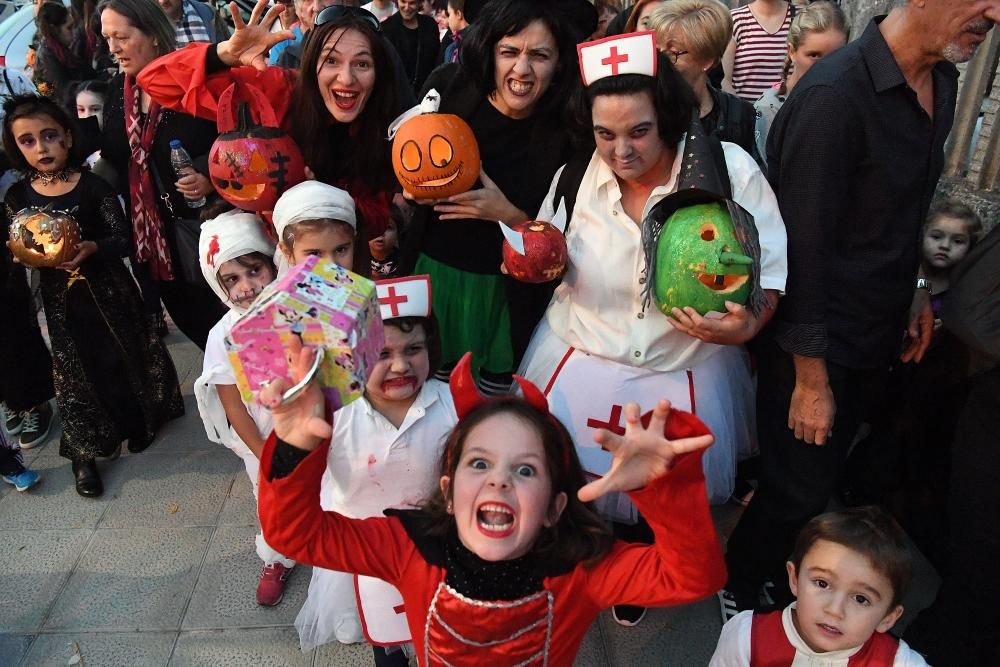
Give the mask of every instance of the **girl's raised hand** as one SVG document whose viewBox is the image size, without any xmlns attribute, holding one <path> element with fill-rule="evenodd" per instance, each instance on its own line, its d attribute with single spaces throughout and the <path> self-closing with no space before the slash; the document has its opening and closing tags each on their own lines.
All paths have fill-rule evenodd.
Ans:
<svg viewBox="0 0 1000 667">
<path fill-rule="evenodd" d="M 305 390 L 292 400 L 284 402 L 282 397 L 287 388 L 283 379 L 276 379 L 260 390 L 257 400 L 272 411 L 274 431 L 279 439 L 302 450 L 312 451 L 332 435 L 332 427 L 325 419 L 325 399 L 316 381 L 310 381 Z M 293 336 L 289 351 L 292 359 L 292 381 L 298 383 L 306 376 L 312 366 L 316 349 L 302 346 L 301 340 L 297 336 Z"/>
<path fill-rule="evenodd" d="M 715 440 L 711 434 L 669 441 L 662 435 L 671 408 L 668 401 L 662 399 L 654 409 L 648 427 L 643 427 L 640 420 L 640 409 L 637 403 L 628 403 L 624 409 L 626 431 L 623 437 L 603 429 L 595 433 L 594 440 L 614 456 L 610 470 L 606 475 L 582 487 L 578 492 L 578 498 L 584 502 L 590 502 L 608 493 L 618 491 L 625 492 L 641 488 L 668 472 L 677 456 L 706 448 Z"/>
<path fill-rule="evenodd" d="M 235 2 L 231 2 L 229 6 L 235 27 L 235 31 L 231 37 L 217 45 L 217 54 L 224 63 L 230 66 L 250 66 L 262 71 L 268 67 L 267 58 L 269 49 L 282 41 L 294 39 L 294 34 L 289 30 L 271 32 L 271 27 L 284 10 L 284 4 L 276 4 L 268 10 L 268 0 L 258 0 L 251 14 L 249 23 L 244 22 Z"/>
</svg>

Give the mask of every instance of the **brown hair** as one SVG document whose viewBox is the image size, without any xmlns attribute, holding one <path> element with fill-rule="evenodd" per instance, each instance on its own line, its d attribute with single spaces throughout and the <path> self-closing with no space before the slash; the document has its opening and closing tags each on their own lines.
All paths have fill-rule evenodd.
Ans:
<svg viewBox="0 0 1000 667">
<path fill-rule="evenodd" d="M 798 572 L 805 556 L 818 541 L 823 540 L 841 545 L 865 557 L 875 571 L 884 576 L 890 582 L 893 596 L 890 609 L 897 607 L 909 588 L 912 577 L 912 558 L 907 543 L 905 534 L 895 520 L 878 507 L 867 506 L 823 514 L 812 519 L 799 533 L 790 560 Z"/>
<path fill-rule="evenodd" d="M 442 356 L 440 340 L 439 327 L 435 316 L 432 314 L 428 317 L 412 316 L 384 319 L 383 326 L 396 328 L 404 333 L 410 333 L 415 327 L 420 326 L 424 330 L 429 363 L 429 374 L 421 381 L 426 381 L 434 376 L 435 372 L 440 368 Z"/>
<path fill-rule="evenodd" d="M 538 433 L 543 445 L 546 467 L 551 481 L 552 498 L 562 491 L 567 494 L 567 505 L 556 524 L 542 530 L 532 549 L 533 554 L 558 568 L 571 568 L 582 561 L 588 568 L 597 564 L 611 549 L 614 539 L 606 523 L 589 504 L 578 500 L 577 491 L 585 484 L 585 477 L 571 438 L 563 425 L 556 419 L 538 410 L 521 398 L 506 396 L 488 400 L 461 418 L 446 440 L 440 464 L 441 475 L 447 475 L 453 482 L 467 437 L 475 427 L 492 417 L 502 414 L 515 416 Z M 452 498 L 454 484 L 449 484 L 447 495 L 438 490 L 424 503 L 423 508 L 430 518 L 430 535 L 444 536 L 455 527 L 455 519 L 446 509 Z"/>
<path fill-rule="evenodd" d="M 347 15 L 325 23 L 310 30 L 305 39 L 298 76 L 288 117 L 284 125 L 302 151 L 306 163 L 314 166 L 317 179 L 329 183 L 356 181 L 367 184 L 374 192 L 392 190 L 395 186 L 389 144 L 385 139 L 386 129 L 399 112 L 394 68 L 384 39 L 359 17 Z M 320 59 L 328 38 L 342 28 L 341 38 L 349 29 L 359 33 L 367 40 L 374 65 L 375 81 L 369 98 L 360 114 L 346 126 L 333 121 L 319 91 L 318 74 Z M 317 133 L 324 133 L 336 125 L 346 128 L 341 143 L 317 138 Z"/>
<path fill-rule="evenodd" d="M 623 34 L 634 32 L 638 31 L 638 25 L 639 17 L 644 7 L 652 2 L 661 2 L 664 0 L 639 0 L 634 6 L 624 27 Z"/>
<path fill-rule="evenodd" d="M 983 224 L 979 215 L 969 206 L 955 199 L 949 198 L 932 207 L 923 228 L 923 232 L 941 217 L 946 217 L 961 220 L 966 226 L 966 230 L 969 236 L 969 242 L 970 248 L 980 239 L 983 233 Z"/>
<path fill-rule="evenodd" d="M 305 220 L 287 225 L 282 231 L 281 241 L 290 249 L 294 247 L 295 240 L 295 236 L 304 232 L 317 232 L 330 225 L 343 225 L 351 229 L 357 243 L 357 237 L 356 228 L 346 221 L 324 218 Z"/>
<path fill-rule="evenodd" d="M 176 44 L 176 28 L 155 0 L 103 0 L 96 9 L 99 17 L 107 8 L 124 17 L 131 26 L 153 39 L 158 57 L 174 51 Z"/>
</svg>

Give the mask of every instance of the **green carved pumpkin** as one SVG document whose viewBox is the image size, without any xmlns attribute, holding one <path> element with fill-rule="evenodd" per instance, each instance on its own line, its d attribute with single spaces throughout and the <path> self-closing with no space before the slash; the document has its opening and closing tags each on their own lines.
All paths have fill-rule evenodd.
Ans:
<svg viewBox="0 0 1000 667">
<path fill-rule="evenodd" d="M 653 292 L 657 307 L 664 313 L 670 315 L 673 307 L 683 308 L 690 306 L 702 315 L 710 311 L 726 312 L 725 300 L 745 304 L 752 289 L 752 259 L 744 254 L 735 234 L 733 224 L 727 209 L 717 202 L 690 206 L 675 211 L 664 225 L 656 245 L 656 259 Z"/>
</svg>

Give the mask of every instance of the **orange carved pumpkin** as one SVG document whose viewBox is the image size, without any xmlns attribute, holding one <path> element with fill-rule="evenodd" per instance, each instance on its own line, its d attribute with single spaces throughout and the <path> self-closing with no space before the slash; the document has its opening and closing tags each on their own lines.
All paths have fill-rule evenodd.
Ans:
<svg viewBox="0 0 1000 667">
<path fill-rule="evenodd" d="M 209 175 L 213 185 L 224 199 L 238 208 L 251 211 L 271 211 L 284 190 L 305 180 L 304 160 L 294 140 L 279 127 L 271 104 L 261 90 L 251 85 L 240 85 L 240 92 L 249 99 L 238 103 L 234 101 L 237 84 L 232 84 L 219 98 L 217 123 L 220 135 L 213 145 L 209 154 Z M 259 120 L 255 123 L 251 115 L 251 105 Z"/>
<path fill-rule="evenodd" d="M 400 125 L 393 140 L 392 151 L 392 162 L 395 173 L 402 187 L 416 199 L 440 199 L 468 191 L 478 179 L 480 168 L 480 155 L 477 141 L 471 129 L 465 121 L 453 114 L 424 113 L 412 117 Z"/>
<path fill-rule="evenodd" d="M 37 268 L 51 268 L 73 259 L 77 253 L 77 247 L 81 240 L 80 230 L 76 221 L 66 213 L 59 211 L 52 211 L 48 207 L 40 208 L 30 207 L 20 211 L 11 218 L 9 230 L 10 242 L 9 246 L 13 255 L 24 265 Z"/>
</svg>

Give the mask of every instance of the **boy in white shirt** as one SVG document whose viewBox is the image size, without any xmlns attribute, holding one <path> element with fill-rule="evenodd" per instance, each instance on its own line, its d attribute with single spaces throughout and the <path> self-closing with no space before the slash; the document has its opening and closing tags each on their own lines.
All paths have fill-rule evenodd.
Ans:
<svg viewBox="0 0 1000 667">
<path fill-rule="evenodd" d="M 926 667 L 922 657 L 888 632 L 903 613 L 901 601 L 910 583 L 912 568 L 911 559 L 903 532 L 894 520 L 876 507 L 862 507 L 845 511 L 823 514 L 810 521 L 798 536 L 794 552 L 787 566 L 790 587 L 797 600 L 783 610 L 767 613 L 741 612 L 724 626 L 709 667 L 855 667 Z"/>
</svg>

